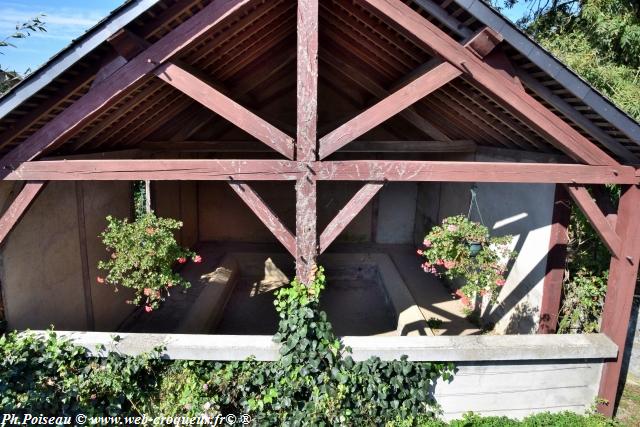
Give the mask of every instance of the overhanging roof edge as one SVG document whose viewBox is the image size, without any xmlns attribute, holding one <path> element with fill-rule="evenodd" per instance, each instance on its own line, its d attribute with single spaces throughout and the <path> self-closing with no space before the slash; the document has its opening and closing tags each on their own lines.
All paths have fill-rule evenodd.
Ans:
<svg viewBox="0 0 640 427">
<path fill-rule="evenodd" d="M 108 16 L 99 22 L 77 39 L 73 41 L 64 49 L 28 76 L 0 99 L 0 119 L 3 118 L 24 101 L 36 93 L 105 41 L 111 36 L 137 18 L 151 7 L 162 0 L 131 0 L 115 10 Z"/>
<path fill-rule="evenodd" d="M 455 3 L 480 21 L 501 33 L 506 41 L 537 66 L 548 74 L 601 116 L 626 135 L 634 142 L 640 146 L 640 124 L 613 103 L 549 52 L 525 34 L 512 22 L 481 0 L 454 0 Z"/>
</svg>

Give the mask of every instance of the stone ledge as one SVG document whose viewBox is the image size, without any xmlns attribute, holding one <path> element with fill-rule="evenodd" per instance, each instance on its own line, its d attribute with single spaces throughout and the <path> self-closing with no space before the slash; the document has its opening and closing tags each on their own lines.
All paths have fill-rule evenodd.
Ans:
<svg viewBox="0 0 640 427">
<path fill-rule="evenodd" d="M 343 337 L 344 344 L 352 348 L 354 360 L 365 360 L 371 356 L 377 356 L 384 360 L 398 359 L 401 355 L 408 355 L 411 361 L 453 361 L 457 362 L 500 361 L 544 361 L 553 360 L 608 359 L 617 357 L 618 348 L 605 334 L 585 334 L 581 335 L 524 335 L 502 336 L 372 337 Z M 184 360 L 217 360 L 222 361 L 243 360 L 251 356 L 262 361 L 277 360 L 279 345 L 273 342 L 271 336 L 203 335 L 124 333 L 117 333 L 58 331 L 58 335 L 72 340 L 75 344 L 85 347 L 93 354 L 100 355 L 96 348 L 101 345 L 128 355 L 135 355 L 147 352 L 158 346 L 166 347 L 163 356 L 169 359 Z M 114 343 L 115 335 L 121 339 Z M 45 335 L 46 331 L 35 331 Z"/>
</svg>

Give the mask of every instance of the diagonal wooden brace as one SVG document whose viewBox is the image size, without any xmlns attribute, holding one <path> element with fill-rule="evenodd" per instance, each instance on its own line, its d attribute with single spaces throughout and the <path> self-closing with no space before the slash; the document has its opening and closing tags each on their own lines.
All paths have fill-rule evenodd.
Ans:
<svg viewBox="0 0 640 427">
<path fill-rule="evenodd" d="M 7 210 L 0 219 L 0 245 L 4 243 L 7 237 L 35 199 L 45 186 L 46 182 L 42 181 L 28 181 L 13 201 Z"/>
<path fill-rule="evenodd" d="M 462 71 L 449 63 L 445 62 L 438 64 L 428 63 L 426 67 L 420 67 L 408 78 L 409 82 L 376 104 L 341 126 L 337 129 L 320 139 L 320 158 L 323 159 L 339 149 L 390 118 L 406 109 L 431 93 L 437 90 L 461 75 Z M 490 53 L 493 49 L 503 38 L 489 28 L 485 28 L 468 41 L 465 46 L 474 55 L 482 57 Z"/>
<path fill-rule="evenodd" d="M 187 95 L 272 148 L 289 159 L 293 159 L 294 151 L 293 139 L 267 122 L 226 96 L 183 68 L 173 63 L 167 63 L 160 66 L 154 72 L 159 78 Z"/>
<path fill-rule="evenodd" d="M 230 186 L 264 224 L 292 255 L 295 257 L 296 253 L 296 244 L 294 235 L 291 232 L 284 224 L 277 215 L 251 187 L 245 182 L 234 181 L 229 183 Z"/>
<path fill-rule="evenodd" d="M 458 69 L 473 84 L 525 123 L 532 127 L 552 144 L 578 162 L 595 165 L 616 165 L 618 162 L 586 138 L 531 96 L 525 93 L 517 83 L 489 65 L 468 49 L 461 45 L 442 30 L 399 0 L 359 0 L 373 13 Z"/>
<path fill-rule="evenodd" d="M 320 236 L 320 253 L 323 253 L 328 247 L 362 210 L 369 202 L 380 190 L 384 184 L 383 182 L 376 182 L 372 183 L 366 183 L 349 201 L 345 206 L 327 226 Z"/>
<path fill-rule="evenodd" d="M 585 215 L 596 232 L 600 237 L 607 248 L 615 258 L 621 258 L 622 241 L 620 237 L 616 232 L 609 221 L 599 208 L 596 202 L 588 191 L 585 186 L 567 185 L 566 187 L 571 197 Z"/>
<path fill-rule="evenodd" d="M 253 0 L 224 0 L 214 1 L 145 50 L 97 85 L 2 158 L 0 162 L 0 168 L 7 170 L 16 167 L 21 163 L 34 159 L 45 150 L 63 143 L 72 137 L 91 119 L 114 104 L 130 89 L 156 68 L 158 64 L 163 63 L 205 34 L 225 23 L 232 16 L 246 8 Z"/>
</svg>

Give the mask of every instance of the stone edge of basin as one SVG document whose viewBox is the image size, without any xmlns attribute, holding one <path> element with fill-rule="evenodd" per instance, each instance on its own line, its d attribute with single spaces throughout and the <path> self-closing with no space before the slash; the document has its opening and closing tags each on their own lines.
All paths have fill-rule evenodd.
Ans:
<svg viewBox="0 0 640 427">
<path fill-rule="evenodd" d="M 583 334 L 579 335 L 521 335 L 499 336 L 434 336 L 342 337 L 345 346 L 351 347 L 353 360 L 364 360 L 375 355 L 383 360 L 399 359 L 404 354 L 412 361 L 497 361 L 604 359 L 616 358 L 618 347 L 605 334 Z M 273 342 L 270 335 L 207 335 L 92 332 L 56 331 L 57 336 L 71 340 L 77 345 L 87 348 L 91 355 L 102 356 L 99 347 L 129 355 L 136 355 L 148 352 L 159 346 L 164 347 L 162 356 L 168 359 L 183 360 L 215 360 L 222 361 L 243 360 L 253 355 L 256 360 L 269 361 L 278 359 L 279 345 Z M 32 331 L 44 335 L 48 331 Z"/>
</svg>

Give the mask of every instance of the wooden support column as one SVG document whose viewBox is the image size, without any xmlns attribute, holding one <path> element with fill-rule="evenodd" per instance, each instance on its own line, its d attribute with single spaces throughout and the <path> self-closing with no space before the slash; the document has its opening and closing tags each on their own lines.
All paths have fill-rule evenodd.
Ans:
<svg viewBox="0 0 640 427">
<path fill-rule="evenodd" d="M 318 0 L 298 0 L 297 23 L 297 130 L 296 159 L 301 162 L 302 174 L 296 184 L 296 274 L 299 280 L 308 283 L 312 280 L 318 251 L 317 224 L 317 192 L 316 175 L 310 164 L 317 159 L 317 137 L 318 41 L 319 9 Z"/>
<path fill-rule="evenodd" d="M 603 310 L 601 332 L 605 334 L 618 345 L 618 358 L 604 364 L 600 386 L 599 397 L 606 400 L 607 404 L 600 404 L 598 410 L 609 417 L 613 416 L 621 370 L 626 339 L 634 292 L 636 284 L 640 257 L 640 217 L 637 210 L 640 205 L 640 187 L 635 185 L 625 187 L 619 204 L 616 231 L 622 240 L 621 257 L 611 259 L 607 291 Z"/>
<path fill-rule="evenodd" d="M 380 182 L 368 183 L 363 186 L 327 226 L 320 236 L 320 253 L 323 253 L 328 247 L 362 210 L 379 191 L 383 187 L 384 183 Z"/>
<path fill-rule="evenodd" d="M 556 184 L 549 250 L 547 256 L 547 261 L 540 314 L 539 334 L 552 334 L 556 333 L 562 293 L 562 286 L 565 272 L 568 240 L 568 229 L 571 211 L 570 199 L 564 187 L 560 184 Z"/>
<path fill-rule="evenodd" d="M 0 219 L 0 245 L 4 243 L 7 237 L 17 223 L 26 211 L 36 197 L 45 186 L 45 182 L 37 181 L 28 181 Z"/>
</svg>

